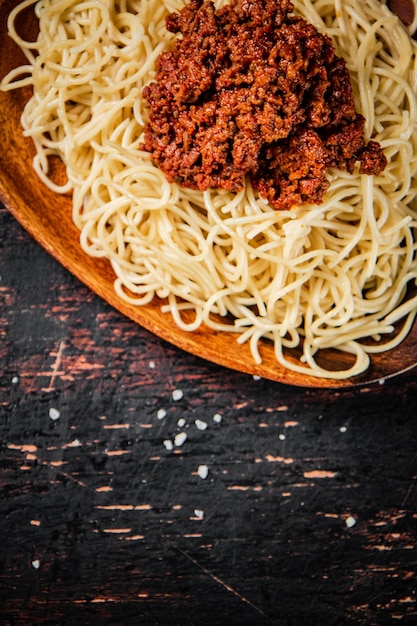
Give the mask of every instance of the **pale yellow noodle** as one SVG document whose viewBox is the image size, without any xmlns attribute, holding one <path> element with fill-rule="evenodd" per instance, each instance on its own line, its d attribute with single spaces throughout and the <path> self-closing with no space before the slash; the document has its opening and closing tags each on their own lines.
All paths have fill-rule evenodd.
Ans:
<svg viewBox="0 0 417 626">
<path fill-rule="evenodd" d="M 289 211 L 275 211 L 248 185 L 238 194 L 212 190 L 202 193 L 169 184 L 139 145 L 148 114 L 140 91 L 154 76 L 155 58 L 170 45 L 172 35 L 165 30 L 165 15 L 184 6 L 182 0 L 42 0 L 34 7 L 41 28 L 37 42 L 25 42 L 13 26 L 19 12 L 36 1 L 28 0 L 14 10 L 9 19 L 9 33 L 24 52 L 29 63 L 10 72 L 0 84 L 3 91 L 32 84 L 34 90 L 22 117 L 24 133 L 33 140 L 37 151 L 34 166 L 41 180 L 57 193 L 73 192 L 73 219 L 80 231 L 81 245 L 89 255 L 108 258 L 116 274 L 115 291 L 122 298 L 139 306 L 150 302 L 156 295 L 167 300 L 162 307 L 180 327 L 191 332 L 203 323 L 218 330 L 237 334 L 237 342 L 248 341 L 255 361 L 262 361 L 262 340 L 272 340 L 277 361 L 285 367 L 314 376 L 340 379 L 358 374 L 369 366 L 369 354 L 395 347 L 406 335 L 417 313 L 417 298 L 404 302 L 407 286 L 415 283 L 417 275 L 415 232 L 417 224 L 417 156 L 416 45 L 398 20 L 380 0 L 294 0 L 295 11 L 332 37 L 337 53 L 345 57 L 352 81 L 357 108 L 366 117 L 365 135 L 380 142 L 389 161 L 386 170 L 375 178 L 333 170 L 329 172 L 330 187 L 321 206 L 301 206 Z M 332 372 L 317 363 L 318 351 L 333 347 L 353 355 L 350 369 Z M 60 156 L 66 167 L 68 181 L 60 186 L 49 179 L 48 166 L 50 156 Z M 398 336 L 382 341 L 402 319 L 405 324 Z M 296 359 L 291 352 L 303 343 L 301 359 Z M 371 336 L 376 342 L 369 345 L 360 341 Z"/>
</svg>

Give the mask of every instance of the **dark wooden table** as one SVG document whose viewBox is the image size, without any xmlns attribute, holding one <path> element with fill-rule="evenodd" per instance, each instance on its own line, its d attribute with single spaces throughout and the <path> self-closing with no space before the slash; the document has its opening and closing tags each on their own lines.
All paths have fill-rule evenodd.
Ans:
<svg viewBox="0 0 417 626">
<path fill-rule="evenodd" d="M 127 320 L 94 295 L 49 257 L 0 205 L 0 424 L 1 444 L 0 625 L 205 625 L 303 626 L 417 624 L 416 579 L 417 372 L 378 385 L 339 392 L 290 388 L 223 369 L 178 350 Z"/>
</svg>

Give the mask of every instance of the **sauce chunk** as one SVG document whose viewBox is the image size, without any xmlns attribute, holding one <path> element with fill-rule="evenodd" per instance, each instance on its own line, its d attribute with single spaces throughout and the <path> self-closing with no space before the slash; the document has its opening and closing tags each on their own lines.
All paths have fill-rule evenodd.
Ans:
<svg viewBox="0 0 417 626">
<path fill-rule="evenodd" d="M 157 60 L 155 81 L 144 88 L 143 95 L 149 106 L 149 120 L 145 129 L 144 146 L 170 182 L 198 190 L 217 189 L 240 191 L 249 177 L 253 186 L 275 209 L 287 209 L 305 202 L 320 203 L 329 185 L 326 173 L 329 166 L 352 171 L 357 161 L 364 174 L 380 174 L 387 162 L 378 143 L 364 141 L 364 118 L 356 112 L 349 75 L 344 60 L 336 55 L 331 40 L 302 18 L 291 14 L 293 7 L 289 0 L 234 0 L 217 11 L 211 1 L 192 0 L 178 13 L 171 13 L 166 20 L 167 30 L 177 35 L 172 49 L 162 53 Z"/>
</svg>

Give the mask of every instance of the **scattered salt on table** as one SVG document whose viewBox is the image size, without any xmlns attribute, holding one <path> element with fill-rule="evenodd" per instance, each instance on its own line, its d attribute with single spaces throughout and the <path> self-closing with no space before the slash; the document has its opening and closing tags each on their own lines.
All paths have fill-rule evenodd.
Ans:
<svg viewBox="0 0 417 626">
<path fill-rule="evenodd" d="M 174 389 L 172 393 L 172 397 L 174 401 L 177 401 L 183 398 L 183 391 L 179 389 Z"/>
<path fill-rule="evenodd" d="M 50 419 L 55 420 L 57 420 L 60 416 L 60 411 L 54 408 L 50 408 L 49 411 L 49 415 Z"/>
<path fill-rule="evenodd" d="M 205 479 L 207 478 L 208 474 L 208 467 L 209 466 L 201 464 L 203 465 L 199 465 L 197 472 L 200 478 Z"/>
<path fill-rule="evenodd" d="M 179 433 L 175 436 L 174 441 L 175 445 L 179 447 L 183 445 L 185 442 L 187 438 L 187 434 L 184 432 L 180 432 L 182 433 Z"/>
</svg>

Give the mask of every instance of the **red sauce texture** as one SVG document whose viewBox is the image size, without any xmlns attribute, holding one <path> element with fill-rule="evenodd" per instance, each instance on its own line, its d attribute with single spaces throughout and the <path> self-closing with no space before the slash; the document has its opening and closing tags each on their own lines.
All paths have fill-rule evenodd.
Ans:
<svg viewBox="0 0 417 626">
<path fill-rule="evenodd" d="M 361 173 L 378 175 L 384 168 L 387 162 L 378 142 L 364 140 L 364 118 L 356 112 L 349 75 L 344 60 L 336 55 L 331 40 L 302 18 L 291 14 L 293 6 L 289 0 L 234 0 L 217 11 L 211 1 L 192 0 L 178 13 L 171 13 L 166 20 L 167 30 L 177 35 L 172 49 L 161 54 L 157 60 L 155 81 L 144 87 L 143 95 L 149 106 L 149 120 L 145 129 L 143 148 L 151 154 L 153 160 L 165 174 L 168 180 L 193 189 L 225 189 L 235 192 L 241 190 L 249 177 L 254 188 L 276 209 L 287 209 L 305 202 L 320 204 L 329 185 L 326 173 L 330 166 L 352 172 L 358 161 Z"/>
</svg>

